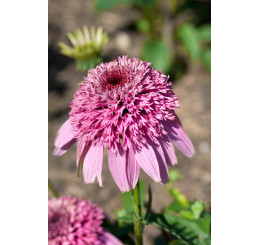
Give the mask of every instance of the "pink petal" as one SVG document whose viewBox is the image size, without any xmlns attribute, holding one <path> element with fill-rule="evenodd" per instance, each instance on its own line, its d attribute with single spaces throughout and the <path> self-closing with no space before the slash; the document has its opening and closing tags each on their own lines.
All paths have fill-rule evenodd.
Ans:
<svg viewBox="0 0 258 245">
<path fill-rule="evenodd" d="M 83 166 L 84 179 L 85 183 L 93 183 L 97 175 L 98 181 L 100 186 L 102 186 L 102 180 L 101 175 L 102 171 L 103 153 L 103 146 L 93 145 L 91 145 L 84 159 Z"/>
<path fill-rule="evenodd" d="M 100 240 L 103 240 L 104 244 L 107 245 L 122 245 L 124 244 L 113 235 L 105 230 L 104 229 L 102 233 L 101 231 L 102 239 Z"/>
<path fill-rule="evenodd" d="M 77 149 L 77 159 L 76 163 L 78 167 L 82 164 L 85 157 L 91 145 L 91 142 L 86 142 L 82 139 L 80 139 L 78 140 Z"/>
<path fill-rule="evenodd" d="M 132 149 L 127 149 L 126 154 L 126 170 L 128 182 L 130 189 L 134 189 L 135 186 L 138 180 L 140 167 L 136 160 L 135 159 L 134 153 Z"/>
<path fill-rule="evenodd" d="M 177 164 L 177 158 L 175 153 L 174 148 L 172 144 L 167 136 L 163 136 L 159 141 L 161 145 L 165 156 L 166 162 L 168 165 L 173 166 L 176 164 Z"/>
<path fill-rule="evenodd" d="M 108 150 L 108 158 L 109 168 L 114 180 L 121 191 L 122 192 L 126 192 L 130 190 L 130 189 L 127 178 L 126 171 L 126 158 L 122 147 L 119 143 L 117 146 L 118 150 L 117 154 L 110 151 L 112 150 Z"/>
<path fill-rule="evenodd" d="M 164 184 L 168 182 L 169 178 L 167 166 L 165 156 L 162 148 L 160 144 L 156 139 L 155 142 L 153 142 L 149 139 L 147 139 L 148 144 L 152 147 L 155 153 L 159 166 L 161 182 L 162 183 Z"/>
<path fill-rule="evenodd" d="M 168 135 L 173 142 L 183 154 L 190 158 L 194 155 L 195 151 L 191 141 L 188 137 L 183 129 L 182 125 L 177 115 L 175 119 L 171 121 L 163 121 L 162 123 L 164 127 L 165 130 L 167 131 Z"/>
<path fill-rule="evenodd" d="M 91 145 L 91 142 L 84 143 L 86 142 L 82 139 L 80 139 L 78 140 L 77 149 L 77 159 L 76 163 L 77 167 L 77 174 L 78 178 L 80 175 L 79 175 L 81 167 L 81 166 L 83 163 L 85 157 Z"/>
<path fill-rule="evenodd" d="M 53 155 L 58 156 L 60 156 L 64 154 L 67 150 L 63 150 L 56 147 L 53 152 Z"/>
<path fill-rule="evenodd" d="M 60 156 L 64 154 L 67 150 L 69 148 L 76 142 L 76 140 L 73 135 L 71 126 L 69 120 L 69 118 L 61 127 L 58 132 L 54 144 L 56 148 L 54 150 L 53 154 L 56 155 Z"/>
<path fill-rule="evenodd" d="M 159 164 L 156 157 L 155 153 L 153 149 L 150 145 L 147 146 L 143 145 L 141 150 L 136 150 L 135 153 L 135 158 L 137 162 L 138 162 L 140 166 L 154 181 L 159 182 L 161 181 L 160 173 L 160 169 Z"/>
</svg>

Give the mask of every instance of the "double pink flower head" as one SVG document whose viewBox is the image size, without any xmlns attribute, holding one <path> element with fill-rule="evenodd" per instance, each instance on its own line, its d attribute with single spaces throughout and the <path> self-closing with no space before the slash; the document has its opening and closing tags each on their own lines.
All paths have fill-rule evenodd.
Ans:
<svg viewBox="0 0 258 245">
<path fill-rule="evenodd" d="M 102 227 L 103 219 L 107 217 L 103 212 L 101 208 L 86 201 L 82 199 L 68 196 L 63 196 L 59 198 L 53 198 L 48 201 L 48 245 L 85 245 L 89 244 L 94 245 L 123 245 L 120 241 L 110 233 Z"/>
<path fill-rule="evenodd" d="M 167 77 L 161 71 L 157 71 L 148 63 L 135 58 L 123 57 L 108 63 L 102 63 L 94 69 L 89 70 L 88 75 L 78 89 L 71 104 L 71 109 L 68 120 L 62 125 L 56 137 L 54 155 L 62 155 L 77 141 L 77 168 L 83 167 L 84 179 L 85 183 L 93 183 L 96 177 L 102 187 L 102 165 L 104 148 L 108 148 L 108 161 L 110 171 L 116 183 L 123 193 L 134 188 L 138 180 L 140 167 L 156 182 L 166 183 L 168 179 L 168 170 L 167 165 L 174 166 L 177 160 L 172 143 L 185 155 L 190 158 L 194 155 L 194 148 L 190 140 L 184 131 L 179 119 L 175 113 L 175 108 L 179 108 L 179 102 Z"/>
</svg>

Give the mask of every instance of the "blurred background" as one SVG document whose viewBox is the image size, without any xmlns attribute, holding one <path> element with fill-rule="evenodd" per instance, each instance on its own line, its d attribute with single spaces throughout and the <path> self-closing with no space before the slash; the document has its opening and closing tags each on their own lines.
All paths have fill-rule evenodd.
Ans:
<svg viewBox="0 0 258 245">
<path fill-rule="evenodd" d="M 122 207 L 120 192 L 112 178 L 107 165 L 107 155 L 104 155 L 104 160 L 102 177 L 104 187 L 100 188 L 97 182 L 86 186 L 83 182 L 83 177 L 77 178 L 76 173 L 76 146 L 72 147 L 67 153 L 60 157 L 54 157 L 52 153 L 54 148 L 54 139 L 59 128 L 68 117 L 69 105 L 79 84 L 88 73 L 76 70 L 76 66 L 74 60 L 61 54 L 58 45 L 60 41 L 70 44 L 66 34 L 84 26 L 102 26 L 109 36 L 109 41 L 103 48 L 104 61 L 111 61 L 119 56 L 126 55 L 130 57 L 138 57 L 152 62 L 155 68 L 162 69 L 165 74 L 169 75 L 182 107 L 176 111 L 180 118 L 185 130 L 192 141 L 196 151 L 194 159 L 188 159 L 176 149 L 178 163 L 174 168 L 179 170 L 182 176 L 181 180 L 176 182 L 175 186 L 185 194 L 188 199 L 193 200 L 201 199 L 210 204 L 210 87 L 211 52 L 210 15 L 210 0 L 98 0 L 94 1 L 86 0 L 49 0 L 49 86 L 49 177 L 54 187 L 60 195 L 70 195 L 79 196 L 98 204 L 112 217 L 117 209 Z M 152 204 L 153 210 L 159 212 L 172 201 L 163 184 L 155 183 L 142 171 L 139 177 L 151 185 L 153 193 L 153 200 Z M 145 240 L 146 244 L 152 244 L 159 231 L 152 227 L 146 225 Z"/>
</svg>

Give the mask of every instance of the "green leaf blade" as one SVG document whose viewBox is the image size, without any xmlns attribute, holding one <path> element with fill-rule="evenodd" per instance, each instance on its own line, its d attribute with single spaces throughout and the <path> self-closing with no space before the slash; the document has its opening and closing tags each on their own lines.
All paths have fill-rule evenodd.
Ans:
<svg viewBox="0 0 258 245">
<path fill-rule="evenodd" d="M 186 23 L 178 28 L 176 32 L 176 34 L 178 38 L 181 42 L 187 51 L 191 60 L 195 61 L 200 59 L 201 53 L 201 49 L 199 41 L 199 34 L 197 29 L 190 23 Z"/>
<path fill-rule="evenodd" d="M 188 244 L 195 245 L 206 245 L 210 244 L 210 239 L 209 235 L 202 231 L 197 224 L 188 220 L 175 216 L 167 214 L 152 214 L 151 220 L 152 224 L 153 224 L 169 232 L 180 240 L 182 240 Z"/>
<path fill-rule="evenodd" d="M 141 59 L 144 60 L 151 62 L 154 67 L 158 70 L 163 70 L 163 73 L 167 74 L 170 71 L 172 63 L 172 57 L 171 52 L 169 48 L 165 42 L 161 39 L 150 39 L 144 44 Z"/>
</svg>

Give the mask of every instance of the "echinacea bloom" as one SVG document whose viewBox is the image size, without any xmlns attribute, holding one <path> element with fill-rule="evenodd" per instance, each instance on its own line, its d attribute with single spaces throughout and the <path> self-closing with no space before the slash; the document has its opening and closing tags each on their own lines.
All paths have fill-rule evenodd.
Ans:
<svg viewBox="0 0 258 245">
<path fill-rule="evenodd" d="M 59 198 L 53 198 L 48 201 L 48 244 L 51 245 L 119 245 L 123 244 L 115 237 L 103 228 L 102 225 L 103 220 L 106 216 L 103 212 L 101 208 L 86 201 L 82 199 L 68 196 L 64 196 Z"/>
<path fill-rule="evenodd" d="M 71 104 L 71 109 L 68 120 L 62 125 L 56 137 L 54 155 L 61 155 L 66 152 L 69 147 L 78 141 L 77 152 L 77 164 L 79 169 L 83 164 L 84 179 L 85 183 L 93 183 L 96 176 L 102 187 L 102 176 L 103 149 L 107 146 L 109 168 L 116 183 L 123 193 L 134 188 L 138 180 L 140 167 L 152 178 L 157 182 L 166 183 L 168 179 L 168 165 L 172 166 L 178 163 L 171 140 L 183 154 L 190 158 L 194 155 L 194 147 L 185 132 L 175 112 L 175 108 L 179 107 L 179 101 L 173 91 L 167 76 L 156 70 L 148 63 L 135 58 L 123 57 L 108 63 L 102 63 L 94 69 L 89 70 L 88 75 L 78 89 Z"/>
</svg>

